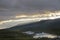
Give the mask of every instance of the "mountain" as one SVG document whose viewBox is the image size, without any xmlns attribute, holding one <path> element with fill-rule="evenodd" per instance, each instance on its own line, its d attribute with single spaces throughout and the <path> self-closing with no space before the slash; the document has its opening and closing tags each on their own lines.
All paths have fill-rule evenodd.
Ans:
<svg viewBox="0 0 60 40">
<path fill-rule="evenodd" d="M 41 21 L 28 24 L 22 25 L 18 25 L 4 30 L 7 30 L 18 31 L 16 30 L 20 31 L 28 31 L 41 32 L 47 32 L 56 34 L 60 34 L 60 30 L 59 32 L 60 28 L 60 19 L 53 19 L 49 20 L 41 20 Z"/>
<path fill-rule="evenodd" d="M 42 38 L 34 39 L 33 36 L 33 35 L 24 34 L 23 31 L 32 31 L 36 33 L 37 32 L 43 32 L 48 33 L 55 34 L 59 36 L 60 34 L 60 19 L 56 19 L 52 20 L 53 19 L 49 20 L 41 20 L 41 21 L 28 24 L 22 25 L 17 25 L 13 27 L 6 29 L 4 29 L 0 30 L 0 40 L 56 40 L 60 40 L 60 38 L 55 38 L 51 39 L 47 38 Z"/>
</svg>

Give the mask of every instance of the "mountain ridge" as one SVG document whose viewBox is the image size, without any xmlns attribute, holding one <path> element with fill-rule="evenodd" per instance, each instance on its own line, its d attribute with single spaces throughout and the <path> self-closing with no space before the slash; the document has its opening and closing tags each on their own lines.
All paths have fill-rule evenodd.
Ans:
<svg viewBox="0 0 60 40">
<path fill-rule="evenodd" d="M 10 30 L 15 31 L 19 30 L 20 31 L 29 31 L 42 32 L 48 32 L 55 33 L 59 34 L 60 30 L 59 32 L 60 28 L 60 18 L 58 19 L 51 20 L 53 19 L 49 20 L 41 20 L 40 22 L 36 22 L 28 24 L 22 25 L 18 25 L 11 28 L 5 29 L 6 30 Z"/>
</svg>

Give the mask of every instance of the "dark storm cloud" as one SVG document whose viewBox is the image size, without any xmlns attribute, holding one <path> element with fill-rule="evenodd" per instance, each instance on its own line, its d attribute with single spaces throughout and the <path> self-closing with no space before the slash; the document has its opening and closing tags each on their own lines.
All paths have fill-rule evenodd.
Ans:
<svg viewBox="0 0 60 40">
<path fill-rule="evenodd" d="M 35 12 L 37 9 L 38 11 L 41 10 L 60 10 L 60 0 L 0 0 L 0 16 L 12 16 L 16 14 L 21 14 L 16 12 L 26 12 L 24 11 L 28 12 L 33 11 Z"/>
<path fill-rule="evenodd" d="M 27 9 L 36 9 L 34 10 L 39 9 L 60 9 L 60 0 L 1 0 L 1 5 L 2 5 L 8 8 L 14 8 Z"/>
</svg>

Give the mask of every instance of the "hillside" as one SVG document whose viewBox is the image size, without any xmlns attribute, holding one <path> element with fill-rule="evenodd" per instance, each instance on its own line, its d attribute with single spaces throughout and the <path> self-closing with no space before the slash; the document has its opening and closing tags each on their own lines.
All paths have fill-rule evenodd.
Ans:
<svg viewBox="0 0 60 40">
<path fill-rule="evenodd" d="M 23 25 L 19 25 L 6 29 L 4 29 L 0 30 L 0 40 L 40 40 L 40 38 L 36 39 L 33 38 L 33 35 L 29 35 L 22 32 L 27 31 L 32 31 L 36 33 L 39 32 L 43 32 L 57 35 L 60 35 L 60 19 L 55 19 L 53 20 L 43 20 L 39 22 L 32 23 Z M 53 40 L 57 39 L 60 40 L 57 38 L 53 39 L 45 38 L 41 38 L 41 40 Z"/>
<path fill-rule="evenodd" d="M 23 25 L 19 25 L 12 27 L 8 29 L 5 30 L 14 30 L 12 31 L 16 30 L 25 31 L 31 31 L 38 32 L 42 32 L 55 33 L 60 34 L 59 31 L 60 33 L 59 29 L 60 31 L 60 19 L 56 19 L 52 20 L 53 19 L 49 20 L 43 20 L 39 22 L 32 23 Z"/>
</svg>

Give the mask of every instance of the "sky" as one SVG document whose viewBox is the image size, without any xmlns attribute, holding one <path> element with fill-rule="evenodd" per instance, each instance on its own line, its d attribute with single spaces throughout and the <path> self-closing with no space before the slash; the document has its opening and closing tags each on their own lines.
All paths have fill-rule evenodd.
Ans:
<svg viewBox="0 0 60 40">
<path fill-rule="evenodd" d="M 34 12 L 42 10 L 57 10 L 55 11 L 60 10 L 60 0 L 0 0 L 0 20 L 5 20 L 10 19 L 17 15 L 24 13 L 24 14 L 28 13 L 26 14 L 33 14 L 30 12 Z"/>
</svg>

